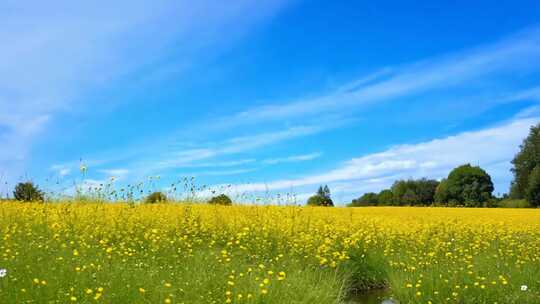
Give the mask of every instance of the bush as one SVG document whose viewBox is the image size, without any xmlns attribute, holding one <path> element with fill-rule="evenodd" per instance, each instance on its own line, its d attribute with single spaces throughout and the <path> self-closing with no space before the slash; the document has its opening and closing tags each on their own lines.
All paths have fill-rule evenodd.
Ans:
<svg viewBox="0 0 540 304">
<path fill-rule="evenodd" d="M 161 192 L 157 191 L 152 193 L 146 197 L 145 202 L 146 203 L 148 204 L 163 203 L 167 202 L 168 200 L 167 196 Z"/>
<path fill-rule="evenodd" d="M 208 201 L 209 204 L 218 205 L 230 206 L 232 205 L 232 201 L 227 195 L 223 194 L 220 195 L 212 198 Z"/>
<path fill-rule="evenodd" d="M 529 203 L 524 199 L 504 199 L 500 201 L 498 205 L 501 208 L 529 208 L 531 207 Z"/>
<path fill-rule="evenodd" d="M 17 201 L 32 202 L 38 202 L 36 201 L 43 202 L 44 198 L 43 192 L 39 190 L 37 186 L 36 186 L 31 182 L 26 182 L 24 183 L 19 183 L 17 184 L 13 193 L 14 197 Z"/>
</svg>

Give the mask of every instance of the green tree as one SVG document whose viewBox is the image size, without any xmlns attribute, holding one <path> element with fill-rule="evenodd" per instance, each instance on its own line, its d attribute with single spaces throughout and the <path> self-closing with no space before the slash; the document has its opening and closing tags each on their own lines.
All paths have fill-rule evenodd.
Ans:
<svg viewBox="0 0 540 304">
<path fill-rule="evenodd" d="M 19 201 L 28 202 L 40 202 L 44 201 L 44 195 L 42 191 L 36 186 L 32 182 L 27 182 L 17 184 L 13 193 L 15 199 Z"/>
<path fill-rule="evenodd" d="M 371 192 L 370 192 L 363 194 L 360 198 L 356 199 L 353 199 L 349 206 L 353 207 L 366 206 L 375 206 L 379 204 L 378 194 Z"/>
<path fill-rule="evenodd" d="M 528 178 L 528 185 L 526 189 L 525 197 L 531 206 L 538 207 L 540 207 L 540 165 L 534 168 L 530 174 Z"/>
<path fill-rule="evenodd" d="M 532 126 L 527 137 L 520 146 L 520 149 L 512 161 L 513 166 L 511 170 L 514 176 L 511 186 L 510 193 L 510 197 L 514 199 L 522 199 L 526 197 L 527 193 L 527 189 L 529 186 L 529 179 L 533 170 L 540 164 L 540 123 L 535 126 Z"/>
<path fill-rule="evenodd" d="M 391 190 L 393 194 L 394 200 L 396 205 L 404 205 L 409 204 L 404 202 L 404 197 L 408 190 L 412 190 L 413 193 L 414 191 L 414 185 L 412 181 L 413 180 L 398 180 L 393 183 Z M 408 200 L 410 204 L 410 199 L 408 199 Z"/>
<path fill-rule="evenodd" d="M 335 206 L 331 198 L 330 188 L 326 185 L 324 187 L 320 186 L 316 194 L 308 199 L 307 204 L 309 206 L 323 206 L 331 207 Z"/>
<path fill-rule="evenodd" d="M 427 205 L 432 205 L 435 200 L 435 193 L 439 183 L 437 180 L 433 180 L 424 178 L 417 180 L 414 182 L 416 183 L 415 192 L 419 199 L 420 204 Z"/>
<path fill-rule="evenodd" d="M 433 203 L 436 190 L 439 183 L 438 181 L 424 178 L 415 180 L 414 179 L 404 180 L 398 180 L 392 185 L 391 189 L 393 196 L 393 201 L 398 205 L 429 205 Z"/>
<path fill-rule="evenodd" d="M 492 198 L 492 193 L 494 189 L 491 178 L 487 172 L 477 166 L 472 166 L 469 164 L 465 164 L 452 170 L 449 175 L 446 182 L 446 188 L 447 194 L 445 203 L 454 201 L 460 204 L 472 207 L 481 207 L 486 202 Z"/>
<path fill-rule="evenodd" d="M 232 205 L 232 201 L 227 195 L 223 194 L 211 198 L 208 202 L 209 204 L 218 205 L 230 206 Z"/>
<path fill-rule="evenodd" d="M 418 205 L 421 203 L 420 198 L 415 192 L 412 188 L 408 188 L 410 189 L 407 189 L 401 198 L 401 200 L 402 204 L 411 206 Z"/>
<path fill-rule="evenodd" d="M 394 197 L 392 191 L 388 189 L 385 189 L 378 193 L 378 205 L 393 205 L 394 203 Z"/>
<path fill-rule="evenodd" d="M 435 202 L 443 204 L 447 204 L 449 202 L 450 198 L 449 192 L 448 189 L 448 181 L 447 179 L 443 179 L 439 184 L 436 189 L 436 191 L 434 197 Z"/>
</svg>

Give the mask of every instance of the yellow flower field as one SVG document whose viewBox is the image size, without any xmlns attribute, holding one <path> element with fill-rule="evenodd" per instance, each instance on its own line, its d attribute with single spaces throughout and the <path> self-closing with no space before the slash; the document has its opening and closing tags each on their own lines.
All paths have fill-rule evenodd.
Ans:
<svg viewBox="0 0 540 304">
<path fill-rule="evenodd" d="M 131 205 L 123 204 L 33 204 L 2 202 L 0 206 L 0 271 L 0 303 L 340 303 L 347 302 L 351 293 L 376 288 L 388 288 L 388 294 L 402 303 L 540 303 L 540 210 L 423 208 L 403 207 L 346 208 L 241 206 L 229 207 L 192 204 Z"/>
</svg>

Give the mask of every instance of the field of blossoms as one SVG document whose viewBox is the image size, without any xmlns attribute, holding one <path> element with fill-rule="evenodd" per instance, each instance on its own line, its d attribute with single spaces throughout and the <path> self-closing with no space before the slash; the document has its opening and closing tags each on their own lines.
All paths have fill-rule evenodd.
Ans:
<svg viewBox="0 0 540 304">
<path fill-rule="evenodd" d="M 540 303 L 540 210 L 423 208 L 404 207 L 344 208 L 253 206 L 214 206 L 198 204 L 167 204 L 145 205 L 111 204 L 41 204 L 0 202 L 0 303 L 347 303 L 352 294 L 385 287 L 387 295 L 404 303 Z"/>
</svg>

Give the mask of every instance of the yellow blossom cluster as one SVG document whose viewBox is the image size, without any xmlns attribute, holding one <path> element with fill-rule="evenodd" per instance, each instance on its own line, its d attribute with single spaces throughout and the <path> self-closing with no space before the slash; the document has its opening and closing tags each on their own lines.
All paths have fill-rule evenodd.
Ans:
<svg viewBox="0 0 540 304">
<path fill-rule="evenodd" d="M 7 269 L 7 275 L 0 279 L 0 299 L 5 303 L 45 302 L 58 303 L 72 302 L 137 303 L 335 303 L 346 299 L 353 289 L 388 288 L 388 295 L 406 303 L 540 303 L 540 210 L 386 207 L 372 208 L 317 208 L 262 206 L 213 206 L 197 204 L 163 204 L 134 206 L 126 204 L 38 204 L 3 202 L 0 206 L 0 269 Z"/>
</svg>

